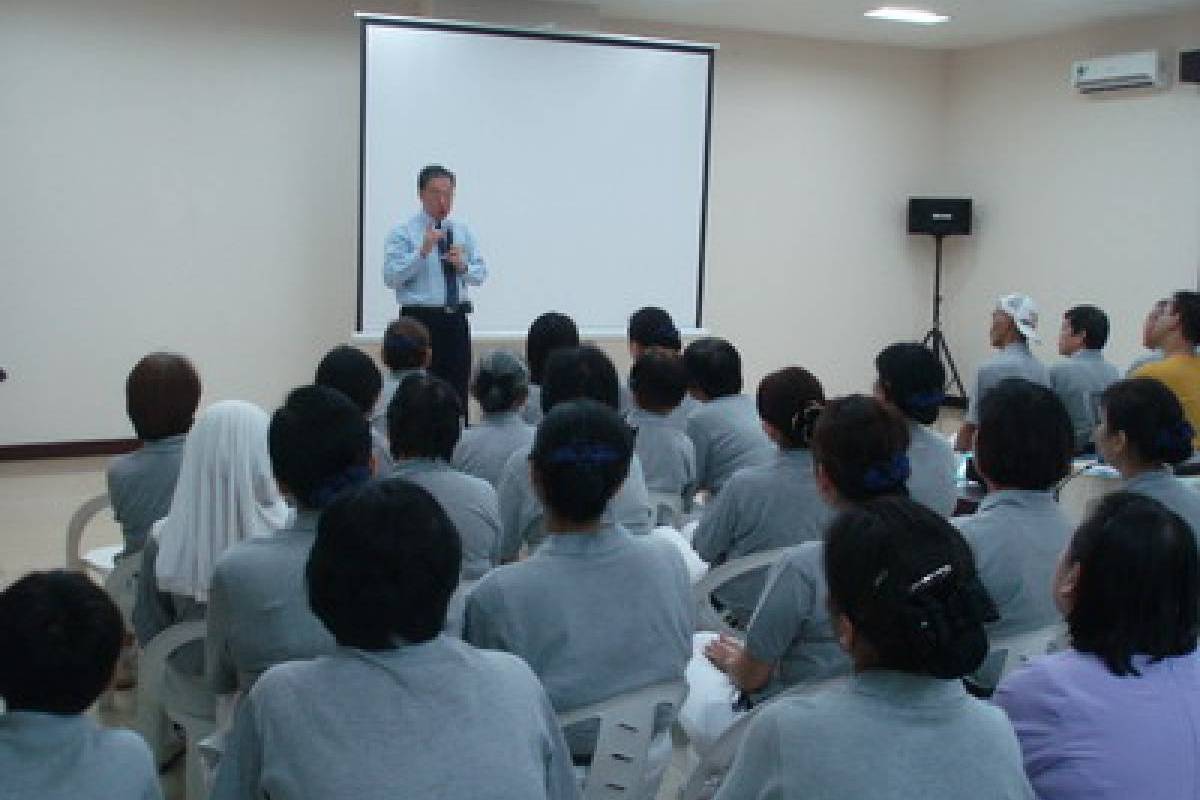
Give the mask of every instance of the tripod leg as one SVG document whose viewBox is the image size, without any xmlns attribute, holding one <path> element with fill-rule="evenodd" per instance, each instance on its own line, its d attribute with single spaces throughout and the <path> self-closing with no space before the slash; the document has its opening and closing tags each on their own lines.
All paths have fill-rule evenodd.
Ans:
<svg viewBox="0 0 1200 800">
<path fill-rule="evenodd" d="M 953 358 L 948 343 L 943 334 L 939 330 L 938 335 L 938 341 L 940 353 L 949 367 L 953 383 L 957 387 L 960 397 L 966 399 L 967 395 L 964 385 Z"/>
</svg>

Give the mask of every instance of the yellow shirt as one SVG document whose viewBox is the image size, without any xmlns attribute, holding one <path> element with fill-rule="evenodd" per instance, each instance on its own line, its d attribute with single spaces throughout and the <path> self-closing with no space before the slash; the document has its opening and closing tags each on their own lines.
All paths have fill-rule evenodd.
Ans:
<svg viewBox="0 0 1200 800">
<path fill-rule="evenodd" d="M 1143 365 L 1134 373 L 1134 377 L 1147 377 L 1156 379 L 1165 385 L 1175 394 L 1183 409 L 1186 419 L 1197 433 L 1193 440 L 1193 447 L 1200 450 L 1200 357 L 1193 355 L 1177 355 Z"/>
</svg>

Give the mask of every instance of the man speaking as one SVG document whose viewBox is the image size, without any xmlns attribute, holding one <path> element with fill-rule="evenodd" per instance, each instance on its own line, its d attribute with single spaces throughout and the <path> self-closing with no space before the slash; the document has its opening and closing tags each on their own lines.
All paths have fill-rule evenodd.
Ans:
<svg viewBox="0 0 1200 800">
<path fill-rule="evenodd" d="M 431 372 L 449 382 L 458 391 L 465 414 L 471 359 L 470 333 L 467 316 L 473 309 L 467 295 L 467 285 L 479 286 L 487 276 L 487 268 L 466 225 L 449 219 L 456 183 L 455 175 L 443 166 L 431 164 L 420 171 L 417 182 L 422 211 L 391 230 L 386 239 L 383 272 L 384 283 L 395 291 L 401 314 L 422 320 L 430 332 L 432 355 Z"/>
</svg>

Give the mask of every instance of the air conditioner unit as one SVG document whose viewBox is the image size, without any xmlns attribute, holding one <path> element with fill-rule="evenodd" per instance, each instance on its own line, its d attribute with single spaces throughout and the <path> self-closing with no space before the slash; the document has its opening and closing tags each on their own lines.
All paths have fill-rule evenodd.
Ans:
<svg viewBox="0 0 1200 800">
<path fill-rule="evenodd" d="M 1087 93 L 1136 88 L 1158 88 L 1164 85 L 1164 69 L 1157 50 L 1107 56 L 1074 62 L 1071 77 L 1072 86 L 1082 93 Z"/>
</svg>

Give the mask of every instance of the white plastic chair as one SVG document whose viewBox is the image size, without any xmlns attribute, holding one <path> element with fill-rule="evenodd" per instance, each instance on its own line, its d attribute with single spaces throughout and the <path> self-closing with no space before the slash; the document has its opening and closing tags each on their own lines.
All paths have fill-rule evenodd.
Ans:
<svg viewBox="0 0 1200 800">
<path fill-rule="evenodd" d="M 204 639 L 207 624 L 202 620 L 189 620 L 169 626 L 148 642 L 139 654 L 139 673 L 136 691 L 136 714 L 134 727 L 145 739 L 160 766 L 174 754 L 176 741 L 172 734 L 171 724 L 166 715 L 165 684 L 167 661 L 171 654 L 190 642 Z"/>
<path fill-rule="evenodd" d="M 694 602 L 696 610 L 696 631 L 710 630 L 729 635 L 737 635 L 741 633 L 728 624 L 711 604 L 711 596 L 714 590 L 735 578 L 757 569 L 769 568 L 778 562 L 790 549 L 785 547 L 763 551 L 739 558 L 714 567 L 700 580 L 692 588 Z"/>
<path fill-rule="evenodd" d="M 635 798 L 652 797 L 658 786 L 646 786 L 649 755 L 657 710 L 664 705 L 670 706 L 673 713 L 677 713 L 687 693 L 686 682 L 680 680 L 656 684 L 616 696 L 607 700 L 559 715 L 560 726 L 566 727 L 593 720 L 599 720 L 599 731 L 592 762 L 584 787 L 583 800 L 631 800 Z"/>
<path fill-rule="evenodd" d="M 183 729 L 185 737 L 185 788 L 187 800 L 205 800 L 209 794 L 209 779 L 206 773 L 207 757 L 205 753 L 206 742 L 211 744 L 217 729 L 215 696 L 202 679 L 179 675 L 167 664 L 164 697 L 165 714 L 168 720 Z"/>
<path fill-rule="evenodd" d="M 684 505 L 682 496 L 664 492 L 648 491 L 650 505 L 654 511 L 655 525 L 664 525 L 678 529 L 682 523 Z"/>
<path fill-rule="evenodd" d="M 1079 524 L 1092 510 L 1101 497 L 1120 488 L 1122 481 L 1116 470 L 1109 466 L 1087 462 L 1078 462 L 1074 465 L 1075 471 L 1060 484 L 1057 490 L 1057 496 L 1060 506 L 1073 525 Z"/>
</svg>

